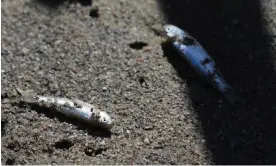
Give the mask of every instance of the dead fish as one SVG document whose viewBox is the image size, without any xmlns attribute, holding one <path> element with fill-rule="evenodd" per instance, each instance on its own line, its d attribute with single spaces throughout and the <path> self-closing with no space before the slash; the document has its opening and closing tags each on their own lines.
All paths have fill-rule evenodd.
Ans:
<svg viewBox="0 0 276 166">
<path fill-rule="evenodd" d="M 233 104 L 239 104 L 237 103 L 243 104 L 244 102 L 242 98 L 235 93 L 233 89 L 224 79 L 221 73 L 217 67 L 216 66 L 215 62 L 199 42 L 193 37 L 189 34 L 183 30 L 173 25 L 169 24 L 168 24 L 164 26 L 165 32 L 167 37 L 171 40 L 174 47 L 191 66 L 200 75 L 207 81 L 210 83 L 221 92 L 228 101 Z"/>
<path fill-rule="evenodd" d="M 25 91 L 22 90 L 18 88 L 16 88 L 17 91 L 22 97 L 21 103 L 22 102 L 29 104 L 34 104 L 51 109 L 53 109 L 69 117 L 72 117 L 96 126 L 106 129 L 110 129 L 114 126 L 114 122 L 110 116 L 105 112 L 100 110 L 96 107 L 95 106 L 77 99 L 73 98 L 72 99 L 64 98 L 49 96 L 42 96 L 38 95 L 32 91 L 31 90 Z"/>
</svg>

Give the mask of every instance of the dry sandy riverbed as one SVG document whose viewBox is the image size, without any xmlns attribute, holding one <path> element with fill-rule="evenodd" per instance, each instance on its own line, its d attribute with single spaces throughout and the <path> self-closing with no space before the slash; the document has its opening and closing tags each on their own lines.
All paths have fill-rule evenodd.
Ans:
<svg viewBox="0 0 276 166">
<path fill-rule="evenodd" d="M 275 45 L 276 5 L 274 0 L 253 0 L 247 1 L 235 0 L 231 1 L 179 0 L 166 1 L 162 0 L 114 0 L 72 1 L 14 0 L 2 0 L 2 19 L 1 72 L 2 76 L 1 105 L 2 164 L 276 164 L 276 102 Z M 205 84 L 174 51 L 169 44 L 162 43 L 163 39 L 158 32 L 166 21 L 182 27 L 199 40 L 214 58 L 230 84 L 246 97 L 249 109 L 232 108 L 211 86 Z M 13 100 L 13 89 L 15 85 L 23 89 L 31 89 L 42 95 L 47 95 L 75 97 L 96 105 L 116 119 L 116 124 L 110 133 L 89 127 L 50 111 L 14 105 L 9 102 Z"/>
</svg>

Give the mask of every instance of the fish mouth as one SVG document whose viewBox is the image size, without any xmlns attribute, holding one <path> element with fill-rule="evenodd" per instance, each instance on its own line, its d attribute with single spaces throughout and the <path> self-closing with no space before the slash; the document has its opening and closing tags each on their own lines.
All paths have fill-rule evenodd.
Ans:
<svg viewBox="0 0 276 166">
<path fill-rule="evenodd" d="M 177 40 L 177 36 L 172 34 L 171 33 L 166 31 L 166 28 L 171 25 L 167 24 L 163 26 L 163 28 L 162 33 L 161 33 L 164 38 L 169 41 L 176 41 Z"/>
<path fill-rule="evenodd" d="M 160 36 L 165 37 L 163 38 L 170 39 L 171 37 L 167 34 L 169 33 L 165 31 L 167 30 L 163 29 L 160 31 Z"/>
<path fill-rule="evenodd" d="M 104 130 L 109 130 L 114 126 L 114 122 L 113 121 L 111 122 L 104 122 L 94 121 L 90 121 L 90 123 L 94 125 L 96 128 L 100 128 Z"/>
<path fill-rule="evenodd" d="M 110 119 L 104 122 L 101 121 L 101 125 L 105 128 L 107 129 L 111 129 L 114 125 L 114 121 Z"/>
<path fill-rule="evenodd" d="M 170 38 L 170 36 L 166 30 L 169 25 L 170 24 L 167 24 L 163 25 L 161 32 L 161 35 L 164 37 Z"/>
<path fill-rule="evenodd" d="M 106 123 L 102 124 L 103 127 L 107 129 L 111 129 L 114 125 L 114 123 L 112 122 L 108 122 L 110 123 Z"/>
</svg>

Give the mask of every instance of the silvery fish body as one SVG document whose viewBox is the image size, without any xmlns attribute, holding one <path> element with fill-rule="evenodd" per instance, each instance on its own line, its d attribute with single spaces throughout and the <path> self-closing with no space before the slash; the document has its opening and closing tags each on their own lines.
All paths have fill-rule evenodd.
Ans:
<svg viewBox="0 0 276 166">
<path fill-rule="evenodd" d="M 198 74 L 202 76 L 205 80 L 209 82 L 222 93 L 227 100 L 233 104 L 237 102 L 242 102 L 241 98 L 239 97 L 235 94 L 233 89 L 228 85 L 219 71 L 216 66 L 214 61 L 200 43 L 194 38 L 186 32 L 177 27 L 173 25 L 166 25 L 164 27 L 168 37 L 172 39 L 172 43 L 173 45 L 178 51 L 185 60 L 190 64 L 193 69 L 195 69 Z"/>
<path fill-rule="evenodd" d="M 17 91 L 23 96 L 23 100 L 21 101 L 32 104 L 36 104 L 40 106 L 43 106 L 48 108 L 53 109 L 67 116 L 72 117 L 99 127 L 107 129 L 111 129 L 113 126 L 113 121 L 109 115 L 105 112 L 100 110 L 93 105 L 90 104 L 77 99 L 72 99 L 64 98 L 49 96 L 44 96 L 38 95 L 31 91 L 24 91 L 18 88 L 17 87 Z"/>
</svg>

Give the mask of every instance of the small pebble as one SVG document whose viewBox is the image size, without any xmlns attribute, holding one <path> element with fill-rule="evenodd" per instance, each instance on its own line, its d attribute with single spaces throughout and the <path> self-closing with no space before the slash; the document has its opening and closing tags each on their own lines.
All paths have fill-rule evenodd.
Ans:
<svg viewBox="0 0 276 166">
<path fill-rule="evenodd" d="M 144 130 L 152 130 L 154 128 L 151 126 L 146 126 L 145 125 Z"/>
<path fill-rule="evenodd" d="M 2 100 L 2 103 L 5 104 L 10 102 L 10 100 L 6 98 Z"/>
<path fill-rule="evenodd" d="M 136 58 L 136 61 L 139 62 L 144 62 L 144 59 L 142 58 Z"/>
<path fill-rule="evenodd" d="M 144 48 L 143 46 L 143 51 L 146 52 L 152 52 L 153 48 L 150 46 L 145 46 Z"/>
<path fill-rule="evenodd" d="M 100 145 L 105 145 L 105 141 L 104 140 L 100 142 Z"/>
<path fill-rule="evenodd" d="M 95 155 L 93 151 L 94 150 L 88 147 L 85 149 L 85 154 L 89 156 L 94 156 Z"/>
<path fill-rule="evenodd" d="M 132 133 L 128 130 L 126 130 L 126 133 L 128 134 Z"/>
<path fill-rule="evenodd" d="M 57 45 L 58 45 L 63 41 L 61 40 L 56 40 L 54 44 Z"/>
<path fill-rule="evenodd" d="M 22 52 L 23 54 L 27 54 L 29 50 L 28 49 L 24 47 L 23 49 L 22 47 Z"/>
<path fill-rule="evenodd" d="M 149 144 L 150 142 L 151 141 L 147 138 L 145 138 L 144 141 L 144 143 Z"/>
<path fill-rule="evenodd" d="M 104 91 L 107 91 L 107 87 L 102 87 L 103 92 Z"/>
</svg>

